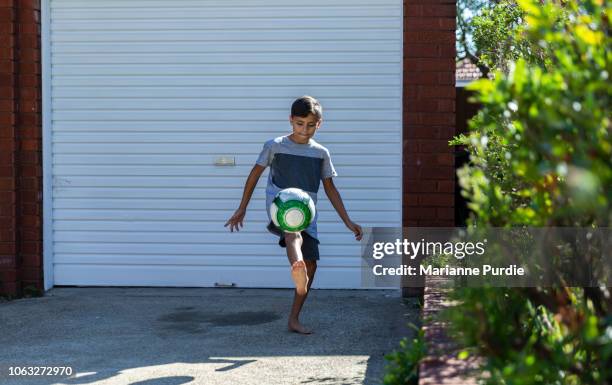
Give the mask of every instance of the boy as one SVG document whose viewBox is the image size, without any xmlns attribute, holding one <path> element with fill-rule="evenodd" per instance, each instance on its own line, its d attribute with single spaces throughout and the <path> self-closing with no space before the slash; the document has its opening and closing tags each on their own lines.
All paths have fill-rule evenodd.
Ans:
<svg viewBox="0 0 612 385">
<path fill-rule="evenodd" d="M 362 230 L 359 225 L 351 221 L 344 207 L 341 197 L 332 180 L 337 174 L 333 166 L 328 150 L 316 142 L 312 138 L 322 122 L 322 107 L 317 100 L 309 96 L 303 96 L 293 102 L 289 119 L 292 129 L 291 134 L 267 141 L 246 181 L 240 206 L 225 224 L 233 232 L 243 226 L 246 209 L 259 178 L 267 166 L 271 166 L 266 191 L 266 209 L 270 218 L 269 207 L 278 191 L 291 187 L 299 188 L 307 192 L 316 203 L 318 190 L 322 179 L 325 192 L 333 206 L 345 224 L 355 235 L 356 241 L 362 238 Z M 309 227 L 300 233 L 283 232 L 270 221 L 267 227 L 269 231 L 279 236 L 279 245 L 285 248 L 291 267 L 291 276 L 296 286 L 293 303 L 288 322 L 289 331 L 305 334 L 312 333 L 299 322 L 299 314 L 315 275 L 319 254 L 317 234 L 318 211 Z"/>
</svg>

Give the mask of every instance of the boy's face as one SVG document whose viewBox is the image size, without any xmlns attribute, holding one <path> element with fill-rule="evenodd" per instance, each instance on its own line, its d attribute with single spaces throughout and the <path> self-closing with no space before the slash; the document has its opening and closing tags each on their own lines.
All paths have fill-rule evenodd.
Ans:
<svg viewBox="0 0 612 385">
<path fill-rule="evenodd" d="M 314 114 L 310 114 L 306 117 L 303 117 L 290 115 L 289 119 L 292 126 L 293 130 L 292 134 L 290 135 L 291 139 L 297 143 L 306 144 L 314 135 L 317 129 L 320 127 L 322 120 L 317 118 Z"/>
</svg>

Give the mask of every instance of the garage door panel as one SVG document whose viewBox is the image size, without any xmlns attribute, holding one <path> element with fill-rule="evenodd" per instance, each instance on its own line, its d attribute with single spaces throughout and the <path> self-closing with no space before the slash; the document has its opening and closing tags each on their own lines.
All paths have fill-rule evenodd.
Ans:
<svg viewBox="0 0 612 385">
<path fill-rule="evenodd" d="M 55 20 L 80 20 L 84 19 L 97 20 L 148 19 L 171 19 L 175 18 L 205 20 L 225 17 L 240 18 L 294 18 L 298 13 L 300 17 L 308 18 L 337 17 L 345 18 L 350 17 L 398 17 L 393 8 L 368 5 L 369 6 L 326 6 L 324 17 L 320 8 L 315 8 L 311 6 L 286 6 L 278 5 L 272 8 L 263 9 L 259 7 L 248 6 L 248 2 L 242 7 L 235 7 L 211 6 L 206 8 L 200 7 L 165 8 L 153 8 L 137 7 L 117 9 L 107 8 L 98 8 L 87 11 L 80 9 L 57 9 L 53 11 L 52 16 Z"/>
<path fill-rule="evenodd" d="M 76 242 L 91 243 L 124 243 L 181 244 L 204 245 L 210 244 L 207 235 L 214 234 L 215 242 L 231 245 L 230 247 L 237 247 L 231 243 L 242 243 L 252 245 L 268 245 L 273 242 L 276 237 L 263 231 L 256 232 L 252 231 L 243 231 L 231 233 L 220 223 L 215 231 L 204 234 L 194 231 L 177 233 L 165 232 L 150 232 L 134 231 L 128 232 L 108 231 L 104 232 L 96 231 L 56 231 L 53 239 L 57 242 L 67 242 L 72 243 Z M 337 233 L 330 237 L 320 237 L 320 241 L 324 242 L 325 245 L 336 245 L 341 246 L 351 242 L 355 238 L 348 230 L 342 233 Z"/>
<path fill-rule="evenodd" d="M 52 107 L 56 109 L 85 110 L 91 110 L 93 106 L 97 109 L 128 110 L 145 109 L 149 110 L 160 109 L 191 110 L 223 109 L 227 107 L 227 100 L 218 98 L 179 98 L 175 99 L 161 98 L 123 98 L 103 99 L 87 97 L 79 98 L 64 98 L 56 97 Z M 389 113 L 395 111 L 400 107 L 398 98 L 392 98 L 346 99 L 326 99 L 319 97 L 321 103 L 325 103 L 325 109 L 330 111 L 367 109 L 374 110 L 385 110 Z M 258 98 L 254 101 L 247 98 L 233 98 L 235 105 L 249 106 L 250 109 L 286 110 L 286 98 Z"/>
<path fill-rule="evenodd" d="M 91 209 L 56 209 L 54 212 L 54 218 L 68 220 L 130 220 L 134 221 L 145 220 L 176 221 L 184 220 L 187 221 L 213 221 L 219 223 L 220 227 L 227 220 L 232 211 L 224 210 L 155 210 L 147 209 L 139 210 L 129 209 L 117 210 L 101 209 L 97 210 Z M 372 222 L 393 214 L 386 212 L 379 213 L 370 211 L 358 211 L 354 210 L 350 215 L 363 221 Z M 262 220 L 267 217 L 263 208 L 254 208 L 250 210 L 251 218 Z M 339 221 L 334 212 L 330 211 L 320 211 L 320 221 L 331 220 Z"/>
<path fill-rule="evenodd" d="M 146 255 L 165 254 L 206 255 L 242 255 L 246 256 L 253 255 L 283 255 L 283 251 L 276 243 L 273 239 L 265 244 L 239 245 L 229 245 L 226 243 L 184 244 L 142 243 L 100 243 L 90 242 L 86 243 L 56 242 L 55 247 L 56 253 L 104 253 L 108 254 L 123 253 L 133 253 Z M 359 243 L 354 246 L 350 247 L 346 245 L 325 245 L 326 254 L 340 256 L 352 257 L 358 259 L 360 250 Z"/>
<path fill-rule="evenodd" d="M 200 111 L 186 110 L 174 110 L 170 109 L 164 110 L 97 110 L 93 109 L 80 111 L 64 110 L 58 110 L 52 114 L 53 119 L 60 120 L 101 120 L 106 121 L 111 120 L 137 120 L 176 121 L 205 119 L 216 120 L 231 120 L 233 116 L 242 116 L 244 120 L 268 120 L 275 116 L 284 116 L 287 111 L 275 110 L 267 110 L 267 111 L 232 108 L 228 105 L 227 110 L 208 110 L 204 112 Z M 334 119 L 346 119 L 367 120 L 373 122 L 389 118 L 391 111 L 387 110 L 346 110 L 336 110 L 331 114 Z"/>
<path fill-rule="evenodd" d="M 54 169 L 55 175 L 62 177 L 85 175 L 106 176 L 112 175 L 119 176 L 162 176 L 166 175 L 181 176 L 235 176 L 241 178 L 246 178 L 253 165 L 249 164 L 232 167 L 225 166 L 201 165 L 167 165 L 163 164 L 151 165 L 125 165 L 120 169 L 110 165 L 67 165 L 55 164 Z M 384 166 L 364 166 L 359 169 L 339 166 L 334 162 L 336 168 L 342 176 L 367 177 L 373 176 L 384 177 L 395 177 L 395 170 Z"/>
<path fill-rule="evenodd" d="M 148 189 L 138 188 L 114 187 L 81 187 L 67 186 L 67 187 L 54 187 L 54 196 L 60 199 L 73 198 L 121 198 L 144 199 L 150 198 L 169 199 L 228 199 L 238 203 L 243 193 L 243 187 L 230 189 L 224 188 L 213 188 L 209 187 L 201 188 L 157 188 L 152 191 Z M 394 190 L 384 190 L 384 196 L 382 194 L 383 190 L 368 188 L 366 189 L 349 189 L 341 191 L 342 196 L 345 201 L 368 199 L 383 199 L 393 201 L 398 201 L 401 197 L 400 191 Z M 254 196 L 262 198 L 264 195 L 263 185 L 264 181 L 260 180 L 259 185 L 262 187 L 254 192 Z M 320 202 L 326 199 L 321 193 Z M 249 207 L 257 207 L 255 204 Z"/>
<path fill-rule="evenodd" d="M 58 154 L 53 157 L 54 165 L 77 165 L 81 164 L 94 165 L 197 165 L 212 165 L 217 157 L 212 154 L 181 155 L 173 154 L 121 154 L 121 156 L 102 154 Z M 334 164 L 342 175 L 349 175 L 348 172 L 354 175 L 356 171 L 349 171 L 343 166 L 357 166 L 388 167 L 390 162 L 396 162 L 396 155 L 382 154 L 369 154 L 353 155 L 333 154 L 333 160 Z M 257 157 L 258 151 L 254 153 L 234 156 L 236 166 L 245 166 L 252 167 Z M 218 166 L 228 168 L 227 166 Z"/>
<path fill-rule="evenodd" d="M 173 146 L 163 144 L 151 143 L 68 143 L 56 142 L 54 145 L 55 150 L 62 153 L 79 153 L 90 154 L 94 153 L 113 154 L 131 154 L 135 153 L 148 154 L 154 154 L 175 153 L 178 151 L 185 154 L 200 154 L 204 153 L 213 154 L 257 154 L 262 150 L 263 143 L 230 143 L 218 144 L 200 143 L 196 144 L 186 143 L 178 143 Z M 369 146 L 368 143 L 340 143 L 329 147 L 334 153 L 351 154 L 355 155 L 360 154 L 387 154 L 398 147 L 397 143 L 389 144 L 380 144 Z"/>
<path fill-rule="evenodd" d="M 56 254 L 56 262 L 59 264 L 91 264 L 99 265 L 103 264 L 122 265 L 176 265 L 209 266 L 213 267 L 218 266 L 244 267 L 247 266 L 263 266 L 278 267 L 284 263 L 289 268 L 287 257 L 277 253 L 273 256 L 267 255 L 256 255 L 254 254 L 246 256 L 236 255 L 208 256 L 204 257 L 197 255 L 139 255 L 123 254 L 119 255 L 83 254 Z M 349 257 L 326 255 L 324 260 L 319 260 L 318 267 L 328 267 L 332 268 L 347 267 L 357 268 L 361 266 L 361 260 Z"/>
<path fill-rule="evenodd" d="M 217 64 L 184 64 L 180 65 L 160 64 L 117 64 L 112 66 L 102 65 L 55 65 L 54 72 L 59 76 L 149 76 L 153 76 L 163 72 L 166 76 L 183 76 L 188 73 L 194 76 L 218 76 L 251 74 L 256 75 L 269 75 L 271 71 L 277 75 L 289 75 L 302 74 L 313 70 L 313 63 L 296 63 L 289 65 L 282 63 L 276 64 L 241 63 L 237 64 L 225 64 L 221 66 Z M 341 71 L 345 74 L 361 75 L 371 70 L 372 64 L 350 63 L 327 63 L 326 71 L 337 72 Z M 383 74 L 395 74 L 396 63 L 377 63 L 378 73 Z"/>
<path fill-rule="evenodd" d="M 204 135 L 200 132 L 175 132 L 171 135 L 160 132 L 143 133 L 139 132 L 75 132 L 61 131 L 54 134 L 54 143 L 68 144 L 73 143 L 93 144 L 100 143 L 108 144 L 113 143 L 124 144 L 129 143 L 150 144 L 165 143 L 174 143 L 181 144 L 185 143 L 218 144 L 227 147 L 241 141 L 244 136 L 245 132 L 208 132 Z M 350 144 L 360 145 L 385 144 L 397 144 L 397 138 L 392 131 L 377 132 L 376 136 L 366 132 L 353 132 L 348 137 L 346 133 L 330 131 L 327 127 L 322 127 L 317 134 L 318 141 L 326 143 L 328 148 L 339 147 L 341 150 L 343 145 Z M 252 132 L 253 141 L 259 141 L 259 147 L 254 154 L 258 154 L 270 134 L 265 132 Z M 285 134 L 288 132 L 279 130 L 277 134 Z M 255 148 L 249 146 L 249 151 Z"/>
<path fill-rule="evenodd" d="M 285 100 L 295 97 L 295 86 L 265 84 L 255 87 L 248 87 L 243 85 L 233 86 L 210 86 L 190 87 L 148 85 L 142 86 L 120 87 L 104 85 L 95 88 L 74 86 L 66 86 L 52 89 L 54 104 L 56 98 L 97 98 L 98 102 L 109 98 L 160 98 L 168 100 L 190 98 L 213 98 L 217 100 L 224 98 L 272 98 Z M 343 104 L 350 100 L 357 101 L 384 98 L 399 99 L 400 92 L 394 84 L 386 86 L 349 86 L 345 85 L 331 86 L 320 85 L 313 88 L 307 84 L 302 90 L 306 94 L 317 92 L 317 97 L 322 100 L 328 100 L 332 98 L 339 98 Z M 215 127 L 215 129 L 230 129 L 236 126 L 235 121 L 214 122 L 225 126 Z M 70 128 L 75 123 L 67 122 L 58 122 L 53 128 L 60 129 L 65 127 Z M 197 130 L 207 128 L 210 123 L 203 121 L 190 128 Z M 350 128 L 359 129 L 365 126 L 359 122 L 352 120 Z M 277 124 L 279 120 L 275 118 L 260 124 Z M 102 55 L 106 57 L 116 57 L 120 61 L 123 55 Z M 104 129 L 111 128 L 118 123 L 103 125 Z M 164 57 L 180 58 L 181 55 L 170 55 L 165 54 Z M 181 123 L 182 130 L 190 127 L 188 123 Z M 124 122 L 118 124 L 128 124 L 133 126 L 139 124 L 132 122 Z M 335 122 L 326 117 L 325 122 L 329 124 Z M 167 130 L 167 123 L 161 129 Z M 228 54 L 218 54 L 225 58 Z M 137 57 L 146 57 L 143 53 Z M 92 128 L 98 127 L 94 122 Z M 156 127 L 152 121 L 152 129 Z M 365 127 L 371 129 L 371 124 Z M 346 52 L 339 55 L 347 55 Z M 258 127 L 250 127 L 254 130 Z M 288 56 L 283 53 L 279 55 Z M 264 53 L 268 56 L 272 54 Z M 366 55 L 371 57 L 371 53 Z"/>
<path fill-rule="evenodd" d="M 205 41 L 290 41 L 303 40 L 305 33 L 309 36 L 311 40 L 326 40 L 329 36 L 329 30 L 288 29 L 279 34 L 277 30 L 262 30 L 254 29 L 246 31 L 216 30 L 213 36 L 207 29 L 191 30 L 188 35 L 182 30 L 170 30 L 162 35 L 152 34 L 149 30 L 139 31 L 84 31 L 80 34 L 76 35 L 69 31 L 60 31 L 54 32 L 53 39 L 59 42 L 114 42 L 133 43 L 137 42 L 186 41 L 200 42 Z M 334 36 L 338 39 L 351 41 L 358 40 L 396 40 L 398 37 L 395 29 L 347 29 L 334 32 Z M 313 54 L 308 55 L 285 58 L 282 62 L 300 57 L 313 63 Z M 346 61 L 345 57 L 337 56 L 340 61 Z M 244 62 L 249 62 L 250 57 L 243 57 Z M 157 63 L 160 61 L 156 60 L 145 63 Z M 373 61 L 370 57 L 362 61 Z M 274 59 L 267 62 L 279 62 Z M 163 56 L 157 59 L 164 61 Z M 142 59 L 134 58 L 136 60 L 142 62 Z"/>
<path fill-rule="evenodd" d="M 295 42 L 281 41 L 269 41 L 265 45 L 231 41 L 221 42 L 215 41 L 180 43 L 174 42 L 141 42 L 136 44 L 129 42 L 120 42 L 64 43 L 53 49 L 57 53 L 104 53 L 109 54 L 136 53 L 146 53 L 163 52 L 167 54 L 208 52 L 225 53 L 256 52 L 277 53 L 281 52 L 290 53 L 295 51 Z M 395 53 L 401 48 L 400 41 L 344 41 L 340 44 L 337 42 L 304 40 L 299 43 L 300 51 L 331 52 L 367 52 L 371 54 L 382 53 Z"/>
<path fill-rule="evenodd" d="M 201 234 L 207 233 L 214 234 L 221 232 L 227 232 L 227 228 L 221 227 L 224 222 L 214 221 L 199 221 L 195 222 L 177 221 L 141 221 L 109 220 L 101 221 L 79 220 L 65 220 L 57 219 L 54 224 L 56 232 L 63 231 L 139 231 L 162 232 L 197 232 Z M 265 229 L 268 222 L 267 217 L 258 216 L 255 220 L 249 212 L 241 232 L 257 233 L 269 237 L 270 233 Z M 335 220 L 328 222 L 320 222 L 319 225 L 322 231 L 320 235 L 320 239 L 326 239 L 348 231 L 342 222 Z"/>
<path fill-rule="evenodd" d="M 174 123 L 175 133 L 188 132 L 199 132 L 208 134 L 218 132 L 252 133 L 271 132 L 281 135 L 286 134 L 287 121 L 254 120 L 244 116 L 237 115 L 232 122 L 206 120 L 202 122 L 179 121 Z M 168 124 L 164 121 L 122 121 L 118 120 L 108 121 L 88 121 L 84 119 L 79 121 L 57 121 L 55 132 L 81 132 L 86 133 L 99 132 L 163 132 Z M 328 132 L 335 132 L 342 135 L 346 133 L 379 133 L 397 132 L 400 125 L 395 119 L 388 118 L 384 120 L 372 121 L 352 121 L 348 119 L 325 119 L 323 128 L 317 136 L 324 136 Z M 248 126 L 244 123 L 248 121 L 254 123 Z"/>
<path fill-rule="evenodd" d="M 357 24 L 366 29 L 376 29 L 388 27 L 389 21 L 397 20 L 397 16 L 359 18 L 350 16 L 342 17 L 296 18 L 294 14 L 294 18 L 270 18 L 264 17 L 249 19 L 247 24 L 241 18 L 214 19 L 206 18 L 202 19 L 192 18 L 173 19 L 169 18 L 141 20 L 137 19 L 114 19 L 111 24 L 109 20 L 83 19 L 76 20 L 72 19 L 56 20 L 52 25 L 54 31 L 70 30 L 78 32 L 82 31 L 101 30 L 108 31 L 119 30 L 123 31 L 144 30 L 154 31 L 159 30 L 232 30 L 266 29 L 289 30 L 293 28 L 303 29 L 317 28 L 321 29 L 340 28 L 354 28 Z M 305 36 L 302 40 L 309 40 Z"/>
<path fill-rule="evenodd" d="M 67 64 L 78 65 L 127 64 L 139 64 L 144 65 L 157 64 L 225 64 L 229 60 L 238 63 L 279 63 L 290 64 L 309 63 L 313 64 L 332 63 L 397 63 L 398 59 L 394 52 L 381 53 L 373 57 L 371 53 L 365 52 L 339 52 L 331 51 L 314 54 L 307 52 L 293 52 L 290 56 L 283 52 L 226 52 L 222 53 L 214 52 L 184 53 L 169 56 L 163 53 L 144 53 L 136 54 L 129 52 L 111 55 L 95 53 L 56 53 L 52 58 L 54 66 Z M 99 40 L 107 35 L 100 36 L 99 34 L 87 33 L 76 35 L 70 32 L 55 34 L 53 38 L 61 41 L 60 36 L 73 37 L 75 42 L 82 41 L 91 41 L 94 37 Z M 389 31 L 385 30 L 349 30 L 345 33 L 355 39 L 362 33 L 370 36 L 374 33 L 382 38 L 386 34 L 397 34 L 394 30 Z M 192 40 L 199 41 L 208 39 L 215 41 L 216 37 L 208 33 L 195 36 Z M 153 35 L 149 32 L 141 32 L 143 36 L 159 41 L 159 35 Z M 317 31 L 291 31 L 297 33 L 317 34 Z M 248 33 L 249 38 L 256 38 L 257 32 Z M 294 40 L 287 34 L 283 34 L 283 38 L 287 37 L 287 40 Z M 327 35 L 330 31 L 322 31 L 321 35 Z M 119 36 L 124 36 L 125 32 L 115 33 Z M 275 92 L 276 97 L 281 96 Z M 168 37 L 168 33 L 162 36 Z M 275 37 L 279 34 L 274 32 Z"/>
<path fill-rule="evenodd" d="M 212 185 L 219 188 L 240 188 L 244 186 L 245 178 L 237 178 L 229 176 L 221 177 L 209 177 L 205 178 L 199 177 L 162 176 L 156 177 L 132 176 L 114 176 L 110 177 L 104 176 L 72 176 L 62 178 L 60 177 L 57 185 L 61 185 L 62 187 L 73 186 L 77 187 L 81 186 L 90 187 L 96 186 L 107 187 L 115 187 L 119 186 L 130 187 L 143 187 L 152 188 L 163 187 L 204 188 Z M 392 188 L 397 184 L 397 180 L 400 176 L 394 177 L 371 177 L 366 180 L 361 177 L 347 177 L 339 178 L 335 184 L 346 188 L 371 188 L 373 183 L 377 189 L 383 190 L 388 188 Z"/>
<path fill-rule="evenodd" d="M 364 85 L 369 86 L 392 85 L 397 83 L 398 77 L 393 75 L 381 74 L 366 75 L 362 74 L 349 75 L 343 74 L 333 75 L 321 74 L 313 78 L 296 71 L 293 75 L 269 75 L 251 76 L 241 75 L 181 76 L 154 75 L 123 76 L 101 75 L 84 76 L 76 75 L 59 75 L 52 78 L 52 86 L 56 87 L 65 86 L 145 86 L 149 84 L 155 84 L 159 86 L 186 86 L 190 87 L 197 86 L 265 86 L 273 82 L 280 83 L 296 87 L 301 87 L 347 85 Z M 129 118 L 124 120 L 133 120 Z"/>
<path fill-rule="evenodd" d="M 157 209 L 198 210 L 235 210 L 237 204 L 229 199 L 150 199 L 145 198 L 131 199 L 86 198 L 82 199 L 68 198 L 57 198 L 54 202 L 55 209 Z M 390 201 L 383 195 L 379 199 L 365 200 L 351 200 L 349 209 L 363 211 L 396 211 L 397 208 L 395 202 Z M 333 211 L 331 204 L 327 199 L 321 199 L 317 205 L 317 209 L 321 211 Z M 265 204 L 265 199 L 261 197 L 251 199 L 250 207 L 263 207 Z"/>
<path fill-rule="evenodd" d="M 161 231 L 172 232 L 219 232 L 219 222 L 212 221 L 208 222 L 200 221 L 185 222 L 177 221 L 128 221 L 114 220 L 98 221 L 76 220 L 65 220 L 59 219 L 54 222 L 55 231 L 148 231 L 157 232 Z M 270 235 L 265 228 L 268 223 L 268 219 L 263 214 L 254 219 L 249 211 L 245 226 L 239 231 L 244 232 L 255 232 Z M 318 237 L 331 239 L 334 235 L 348 231 L 342 222 L 336 221 L 319 222 L 320 227 L 325 230 L 325 234 L 321 233 Z M 390 217 L 386 224 L 392 223 L 395 219 Z M 226 227 L 223 232 L 227 231 Z"/>
<path fill-rule="evenodd" d="M 227 146 L 243 140 L 245 133 L 220 132 L 203 134 L 201 133 L 174 133 L 170 135 L 163 133 L 150 133 L 146 134 L 138 133 L 74 133 L 56 132 L 54 136 L 54 143 L 81 143 L 85 144 L 106 143 L 117 143 L 121 144 L 130 143 L 144 144 L 149 143 L 197 143 L 222 145 Z M 381 132 L 374 136 L 370 133 L 352 133 L 349 138 L 346 133 L 332 133 L 322 127 L 317 135 L 317 139 L 325 142 L 328 148 L 337 147 L 336 144 L 344 145 L 350 143 L 358 145 L 385 144 L 397 144 L 397 137 L 392 133 Z M 264 143 L 269 139 L 269 135 L 264 132 L 251 134 L 252 140 L 260 143 L 259 151 Z"/>
</svg>

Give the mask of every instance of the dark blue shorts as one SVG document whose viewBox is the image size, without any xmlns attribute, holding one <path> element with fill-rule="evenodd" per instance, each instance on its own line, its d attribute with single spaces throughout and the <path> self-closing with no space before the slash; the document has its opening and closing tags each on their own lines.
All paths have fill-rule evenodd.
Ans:
<svg viewBox="0 0 612 385">
<path fill-rule="evenodd" d="M 300 232 L 303 240 L 301 249 L 304 260 L 319 260 L 319 241 L 304 231 Z M 274 225 L 274 224 L 271 220 L 267 227 L 268 231 L 279 236 L 278 244 L 285 249 L 286 243 L 284 237 L 285 233 L 280 229 Z"/>
</svg>

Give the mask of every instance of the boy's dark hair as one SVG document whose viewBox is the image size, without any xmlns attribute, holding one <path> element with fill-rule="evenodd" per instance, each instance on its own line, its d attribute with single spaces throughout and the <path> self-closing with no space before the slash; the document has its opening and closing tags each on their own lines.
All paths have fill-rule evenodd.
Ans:
<svg viewBox="0 0 612 385">
<path fill-rule="evenodd" d="M 322 119 L 322 107 L 320 103 L 314 98 L 310 96 L 304 95 L 294 101 L 291 107 L 291 115 L 299 117 L 306 117 L 310 114 L 312 114 L 318 119 Z"/>
</svg>

